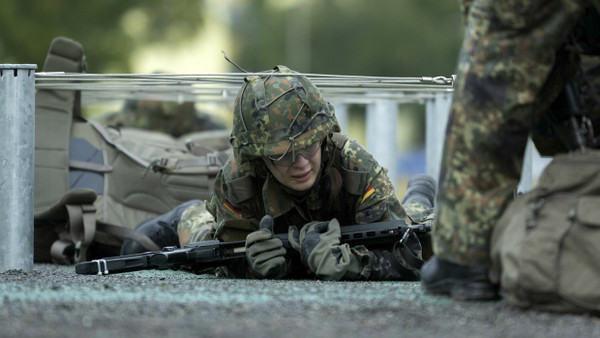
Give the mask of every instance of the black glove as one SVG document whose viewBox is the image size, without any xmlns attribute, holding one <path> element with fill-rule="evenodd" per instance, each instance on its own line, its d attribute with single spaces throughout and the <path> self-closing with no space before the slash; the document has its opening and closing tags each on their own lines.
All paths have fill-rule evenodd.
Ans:
<svg viewBox="0 0 600 338">
<path fill-rule="evenodd" d="M 278 278 L 282 277 L 285 271 L 286 262 L 285 257 L 286 252 L 281 239 L 273 236 L 273 218 L 269 215 L 265 215 L 260 222 L 260 229 L 249 234 L 246 239 L 245 249 L 247 261 L 252 269 L 261 276 L 265 278 Z"/>
</svg>

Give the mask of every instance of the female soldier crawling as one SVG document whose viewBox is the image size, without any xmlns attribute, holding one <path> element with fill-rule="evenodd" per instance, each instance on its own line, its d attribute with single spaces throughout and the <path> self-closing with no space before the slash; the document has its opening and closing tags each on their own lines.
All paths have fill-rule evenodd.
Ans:
<svg viewBox="0 0 600 338">
<path fill-rule="evenodd" d="M 419 268 L 408 265 L 401 250 L 393 245 L 369 249 L 361 245 L 340 244 L 340 226 L 403 219 L 410 223 L 418 222 L 432 213 L 436 182 L 429 176 L 419 175 L 411 179 L 402 206 L 397 200 L 393 186 L 384 169 L 364 147 L 342 135 L 333 108 L 309 79 L 283 66 L 279 66 L 264 75 L 247 77 L 235 101 L 231 140 L 233 154 L 217 175 L 212 196 L 209 201 L 194 200 L 184 204 L 167 214 L 140 224 L 136 230 L 148 236 L 160 246 L 184 246 L 192 242 L 217 238 L 223 241 L 246 240 L 246 260 L 239 260 L 217 269 L 218 274 L 241 278 L 304 278 L 312 276 L 326 280 L 419 280 Z M 144 251 L 136 242 L 125 241 L 121 254 L 127 254 Z M 281 240 L 273 233 L 288 233 L 293 250 L 285 251 Z M 428 237 L 412 234 L 408 239 L 412 247 L 421 248 L 419 239 L 428 241 Z M 422 258 L 423 252 L 417 249 L 414 253 Z"/>
</svg>

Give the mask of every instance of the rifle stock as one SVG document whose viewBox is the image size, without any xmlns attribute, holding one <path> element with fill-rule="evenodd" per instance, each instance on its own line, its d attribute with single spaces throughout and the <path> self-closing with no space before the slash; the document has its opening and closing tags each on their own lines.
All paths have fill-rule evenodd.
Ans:
<svg viewBox="0 0 600 338">
<path fill-rule="evenodd" d="M 218 240 L 210 240 L 192 243 L 182 248 L 172 247 L 166 247 L 159 251 L 150 251 L 142 253 L 110 257 L 78 263 L 74 267 L 77 274 L 92 274 L 103 275 L 111 273 L 118 273 L 143 270 L 164 269 L 178 269 L 183 268 L 197 271 L 226 264 L 228 261 L 245 257 L 245 241 L 222 242 Z M 341 242 L 353 245 L 363 245 L 367 246 L 389 244 L 405 240 L 411 232 L 424 233 L 431 230 L 431 222 L 407 225 L 403 220 L 394 220 L 363 225 L 357 225 L 341 226 Z M 291 249 L 287 234 L 274 234 L 281 239 L 286 249 Z"/>
</svg>

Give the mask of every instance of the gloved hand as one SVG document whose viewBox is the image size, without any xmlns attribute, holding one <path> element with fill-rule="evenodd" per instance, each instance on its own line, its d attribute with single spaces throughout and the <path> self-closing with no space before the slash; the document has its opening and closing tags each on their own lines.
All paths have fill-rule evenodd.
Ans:
<svg viewBox="0 0 600 338">
<path fill-rule="evenodd" d="M 300 231 L 294 226 L 290 226 L 288 232 L 290 244 L 292 247 L 300 252 L 303 263 L 320 278 L 326 280 L 355 279 L 358 277 L 361 271 L 361 264 L 358 258 L 352 253 L 348 244 L 340 245 L 341 232 L 339 223 L 335 218 L 330 221 L 316 221 L 306 224 Z"/>
<path fill-rule="evenodd" d="M 269 215 L 265 215 L 260 222 L 260 229 L 249 234 L 246 239 L 245 250 L 247 261 L 251 268 L 261 276 L 265 278 L 279 278 L 285 273 L 285 257 L 286 251 L 283 247 L 281 239 L 273 236 L 273 218 Z"/>
</svg>

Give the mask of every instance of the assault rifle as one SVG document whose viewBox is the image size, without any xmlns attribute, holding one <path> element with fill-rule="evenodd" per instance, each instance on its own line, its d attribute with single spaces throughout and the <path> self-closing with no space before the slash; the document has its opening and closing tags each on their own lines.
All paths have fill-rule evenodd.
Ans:
<svg viewBox="0 0 600 338">
<path fill-rule="evenodd" d="M 172 247 L 166 247 L 161 251 L 150 251 L 142 253 L 110 257 L 77 263 L 75 267 L 76 274 L 90 274 L 105 275 L 111 273 L 118 273 L 142 270 L 184 269 L 198 272 L 213 267 L 221 266 L 230 261 L 236 259 L 245 258 L 245 241 L 222 242 L 218 240 L 211 240 L 192 243 L 182 248 Z M 425 233 L 430 231 L 432 222 L 407 225 L 403 220 L 395 220 L 362 225 L 341 226 L 341 242 L 353 245 L 366 245 L 364 246 L 404 243 L 411 233 Z M 273 235 L 280 238 L 287 249 L 291 248 L 287 233 Z"/>
</svg>

